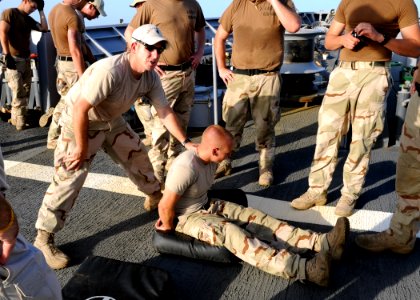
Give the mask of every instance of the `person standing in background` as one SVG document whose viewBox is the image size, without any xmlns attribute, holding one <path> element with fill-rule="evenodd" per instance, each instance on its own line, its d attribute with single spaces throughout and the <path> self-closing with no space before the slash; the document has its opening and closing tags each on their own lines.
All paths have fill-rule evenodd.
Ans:
<svg viewBox="0 0 420 300">
<path fill-rule="evenodd" d="M 166 97 L 181 123 L 185 131 L 187 128 L 194 99 L 195 79 L 195 70 L 199 64 L 204 53 L 205 35 L 205 20 L 200 6 L 196 0 L 167 1 L 163 0 L 148 0 L 143 5 L 139 12 L 135 15 L 126 29 L 125 36 L 129 37 L 135 28 L 141 25 L 149 23 L 156 25 L 168 40 L 168 49 L 163 53 L 155 70 L 160 76 Z M 148 153 L 154 168 L 155 175 L 162 185 L 164 184 L 165 169 L 168 170 L 173 160 L 182 150 L 181 145 L 185 144 L 189 139 L 180 142 L 170 135 L 165 127 L 157 116 L 156 111 L 152 108 L 153 121 L 152 136 L 152 147 Z M 147 109 L 145 105 L 140 107 Z"/>
<path fill-rule="evenodd" d="M 18 7 L 4 10 L 1 17 L 0 24 L 0 40 L 2 48 L 3 59 L 3 63 L 6 68 L 5 74 L 5 78 L 12 93 L 11 123 L 18 131 L 23 130 L 26 126 L 26 115 L 32 79 L 32 73 L 30 61 L 30 46 L 31 30 L 43 32 L 48 32 L 48 26 L 47 21 L 43 11 L 44 5 L 44 0 L 22 0 Z M 40 18 L 40 23 L 37 22 L 29 15 L 38 9 Z"/>
<path fill-rule="evenodd" d="M 420 57 L 420 31 L 417 8 L 413 0 L 342 0 L 325 38 L 325 47 L 330 50 L 340 50 L 338 66 L 330 74 L 329 83 L 318 116 L 318 127 L 315 152 L 308 179 L 309 187 L 305 193 L 291 202 L 291 206 L 296 209 L 304 210 L 316 205 L 325 205 L 327 201 L 327 192 L 336 167 L 339 146 L 343 135 L 347 134 L 351 124 L 352 136 L 348 154 L 343 169 L 343 185 L 340 196 L 334 213 L 339 216 L 350 216 L 362 191 L 369 165 L 371 149 L 384 128 L 386 99 L 391 85 L 390 62 L 393 52 L 405 56 Z M 400 31 L 403 38 L 395 39 Z"/>
<path fill-rule="evenodd" d="M 396 184 L 396 191 L 398 195 L 398 199 L 395 211 L 391 219 L 389 228 L 383 232 L 371 234 L 361 234 L 356 237 L 355 241 L 358 246 L 367 250 L 377 252 L 388 250 L 401 254 L 407 254 L 412 252 L 415 246 L 416 240 L 416 236 L 420 229 L 420 123 L 420 73 L 418 69 L 420 61 L 417 66 L 417 71 L 413 74 L 412 93 L 408 106 L 400 142 L 400 155 L 397 163 Z"/>
<path fill-rule="evenodd" d="M 273 0 L 262 1 L 244 0 L 234 0 L 225 11 L 220 19 L 215 39 L 215 48 L 218 70 L 220 76 L 227 86 L 227 90 L 223 100 L 223 119 L 226 123 L 226 129 L 234 136 L 234 144 L 233 153 L 237 152 L 240 146 L 243 130 L 247 119 L 249 107 L 256 129 L 256 149 L 259 153 L 259 178 L 258 183 L 262 186 L 270 186 L 274 179 L 272 170 L 275 153 L 275 127 L 280 118 L 280 101 L 281 79 L 279 72 L 283 61 L 284 47 L 284 31 L 295 32 L 300 29 L 301 22 L 292 0 L 283 1 Z M 231 174 L 232 170 L 232 158 L 228 157 L 220 163 L 215 175 L 217 178 Z M 228 69 L 226 65 L 226 39 L 233 32 L 233 39 L 232 60 L 233 70 Z"/>
<path fill-rule="evenodd" d="M 94 62 L 94 58 L 83 36 L 85 29 L 83 18 L 90 20 L 96 19 L 99 15 L 106 16 L 103 0 L 87 1 L 83 0 L 76 4 L 74 0 L 63 0 L 63 2 L 58 4 L 53 7 L 49 14 L 49 23 L 54 44 L 57 50 L 56 66 L 57 72 L 57 78 L 56 83 L 57 91 L 61 97 L 55 108 L 51 106 L 46 113 L 40 118 L 40 126 L 45 127 L 52 115 L 52 120 L 48 131 L 47 146 L 48 149 L 55 149 L 61 129 L 59 122 L 60 117 L 65 104 L 63 98 L 71 87 L 76 83 L 87 67 L 87 58 L 90 63 Z M 80 10 L 80 15 L 76 10 Z"/>
</svg>

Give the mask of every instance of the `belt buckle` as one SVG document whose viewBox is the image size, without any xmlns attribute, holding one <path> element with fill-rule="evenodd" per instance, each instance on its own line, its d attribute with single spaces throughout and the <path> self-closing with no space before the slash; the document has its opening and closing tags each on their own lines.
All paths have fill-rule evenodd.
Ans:
<svg viewBox="0 0 420 300">
<path fill-rule="evenodd" d="M 356 61 L 351 61 L 350 64 L 352 70 L 356 70 L 357 69 L 356 66 Z"/>
</svg>

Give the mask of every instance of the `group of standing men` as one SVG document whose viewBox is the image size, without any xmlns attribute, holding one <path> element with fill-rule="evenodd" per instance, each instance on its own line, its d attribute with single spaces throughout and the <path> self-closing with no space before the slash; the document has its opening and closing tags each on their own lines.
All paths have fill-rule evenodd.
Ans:
<svg viewBox="0 0 420 300">
<path fill-rule="evenodd" d="M 194 71 L 203 56 L 205 37 L 203 12 L 195 0 L 173 1 L 156 0 L 134 1 L 131 6 L 143 3 L 126 29 L 127 52 L 97 62 L 86 68 L 92 57 L 83 38 L 84 27 L 82 17 L 91 19 L 104 14 L 104 0 L 64 0 L 52 9 L 49 18 L 54 43 L 57 49 L 57 88 L 62 97 L 53 114 L 60 125 L 50 127 L 49 146 L 55 148 L 54 165 L 54 178 L 43 200 L 36 224 L 38 232 L 34 245 L 43 252 L 48 264 L 55 269 L 64 268 L 70 259 L 54 245 L 54 234 L 61 230 L 85 180 L 91 163 L 100 147 L 123 167 L 129 177 L 146 195 L 145 208 L 149 210 L 156 208 L 162 196 L 161 190 L 165 179 L 165 172 L 184 147 L 203 161 L 203 152 L 215 147 L 208 157 L 223 149 L 208 142 L 208 148 L 195 147 L 185 135 L 194 98 Z M 367 172 L 371 147 L 383 129 L 385 99 L 390 87 L 389 63 L 392 51 L 402 55 L 420 57 L 420 34 L 417 9 L 413 1 L 342 0 L 326 37 L 326 47 L 333 50 L 342 49 L 338 67 L 333 71 L 319 115 L 316 149 L 309 179 L 309 190 L 291 203 L 295 209 L 304 209 L 326 203 L 326 193 L 335 168 L 340 140 L 352 124 L 352 141 L 344 170 L 342 195 L 336 207 L 336 215 L 351 216 Z M 215 42 L 218 71 L 228 88 L 223 102 L 223 118 L 226 123 L 226 132 L 219 128 L 211 128 L 209 134 L 229 149 L 206 163 L 219 163 L 218 169 L 210 170 L 209 174 L 219 176 L 229 175 L 232 170 L 230 154 L 238 151 L 249 108 L 257 130 L 256 148 L 259 153 L 259 185 L 266 186 L 272 185 L 275 138 L 274 128 L 280 117 L 280 96 L 281 80 L 279 72 L 283 59 L 284 32 L 298 32 L 301 24 L 292 0 L 234 0 L 222 15 Z M 399 184 L 401 200 L 392 233 L 385 237 L 394 242 L 390 248 L 399 250 L 397 242 L 390 237 L 401 232 L 410 242 L 404 253 L 412 249 L 418 227 L 420 191 L 403 184 Z M 8 78 L 22 80 L 24 72 L 13 72 L 13 64 L 28 64 L 29 52 L 14 52 L 10 31 L 15 30 L 11 12 L 3 14 L 0 31 Z M 151 121 L 151 148 L 148 153 L 138 136 L 121 116 L 135 101 L 151 103 L 137 106 L 139 112 L 145 109 Z M 23 0 L 18 9 L 26 27 L 43 31 L 47 30 L 42 0 Z M 28 95 L 12 89 L 14 80 L 10 80 L 15 106 L 12 122 L 22 130 L 23 100 Z M 407 144 L 403 139 L 404 161 L 418 161 L 411 151 L 418 149 L 417 136 L 406 125 Z M 297 259 L 288 275 L 276 269 L 278 275 L 304 278 L 310 270 Z M 170 200 L 176 203 L 187 189 L 174 185 L 166 193 L 162 207 Z M 330 248 L 328 236 L 314 234 L 311 247 L 326 251 Z M 232 70 L 225 65 L 225 41 L 233 33 Z M 160 206 L 157 229 L 175 229 L 171 219 L 167 221 Z M 325 255 L 313 262 L 316 271 L 322 270 L 328 262 Z M 36 9 L 40 9 L 41 23 L 36 23 L 28 15 Z M 418 104 L 411 121 L 418 128 Z M 312 281 L 324 286 L 327 275 Z M 408 162 L 405 168 L 398 168 L 398 174 L 408 174 Z M 360 237 L 359 243 L 362 247 L 372 240 Z M 346 226 L 341 225 L 341 237 L 345 236 Z M 215 210 L 223 211 L 225 204 L 221 203 Z M 386 240 L 383 234 L 376 243 Z M 395 39 L 400 30 L 403 38 Z M 285 233 L 278 232 L 280 240 Z"/>
</svg>

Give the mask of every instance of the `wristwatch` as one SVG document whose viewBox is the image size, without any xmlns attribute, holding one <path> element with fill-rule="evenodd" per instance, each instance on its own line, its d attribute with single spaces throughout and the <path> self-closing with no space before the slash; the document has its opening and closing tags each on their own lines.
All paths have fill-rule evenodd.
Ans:
<svg viewBox="0 0 420 300">
<path fill-rule="evenodd" d="M 382 34 L 384 38 L 385 39 L 381 42 L 379 44 L 383 46 L 387 44 L 391 38 L 388 34 Z"/>
<path fill-rule="evenodd" d="M 190 142 L 191 142 L 191 140 L 188 136 L 182 143 L 181 141 L 181 144 L 184 148 L 185 146 L 185 145 Z"/>
</svg>

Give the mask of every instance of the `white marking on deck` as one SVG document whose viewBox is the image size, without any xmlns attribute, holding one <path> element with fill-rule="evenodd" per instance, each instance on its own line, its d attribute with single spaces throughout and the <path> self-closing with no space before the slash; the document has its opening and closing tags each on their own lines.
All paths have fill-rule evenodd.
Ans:
<svg viewBox="0 0 420 300">
<path fill-rule="evenodd" d="M 303 211 L 299 211 L 291 208 L 290 202 L 281 200 L 261 197 L 249 194 L 247 195 L 249 206 L 256 208 L 276 218 L 289 221 L 301 222 L 322 225 L 333 226 L 338 218 L 334 213 L 335 207 L 329 206 L 319 206 Z M 127 177 L 90 172 L 83 187 L 110 192 L 138 196 L 144 196 Z M 27 156 L 22 156 L 20 161 L 14 160 L 4 160 L 6 175 L 19 178 L 50 183 L 53 175 L 53 167 L 40 165 L 24 162 L 24 157 L 29 158 L 30 154 L 25 155 Z M 367 210 L 356 210 L 353 215 L 349 217 L 350 223 L 353 230 L 380 232 L 388 228 L 392 213 L 387 212 Z M 417 235 L 420 239 L 420 231 Z"/>
</svg>

